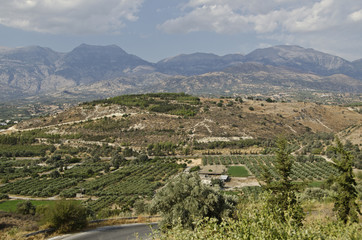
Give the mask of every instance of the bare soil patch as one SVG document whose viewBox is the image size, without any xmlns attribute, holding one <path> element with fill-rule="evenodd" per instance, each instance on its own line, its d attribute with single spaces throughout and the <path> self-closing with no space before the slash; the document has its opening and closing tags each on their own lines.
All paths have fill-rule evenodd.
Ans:
<svg viewBox="0 0 362 240">
<path fill-rule="evenodd" d="M 260 186 L 260 185 L 258 181 L 254 176 L 249 176 L 251 177 L 242 177 L 244 178 L 238 177 L 232 177 L 230 181 L 225 183 L 225 187 L 228 188 L 232 189 L 245 187 L 248 186 Z"/>
<path fill-rule="evenodd" d="M 189 161 L 192 161 L 186 165 L 188 165 L 188 166 L 192 167 L 197 166 L 201 166 L 202 162 L 202 159 L 200 158 L 196 158 L 194 159 L 189 159 Z"/>
</svg>

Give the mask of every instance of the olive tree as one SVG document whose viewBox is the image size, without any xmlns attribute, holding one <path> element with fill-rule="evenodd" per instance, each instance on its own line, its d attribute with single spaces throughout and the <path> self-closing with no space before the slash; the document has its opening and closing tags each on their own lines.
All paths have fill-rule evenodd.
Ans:
<svg viewBox="0 0 362 240">
<path fill-rule="evenodd" d="M 230 216 L 236 203 L 233 199 L 223 196 L 213 188 L 202 183 L 198 174 L 196 173 L 192 173 L 190 174 L 182 174 L 172 180 L 163 188 L 157 193 L 151 203 L 151 213 L 159 212 L 162 215 L 161 228 L 170 228 L 179 224 L 186 228 L 193 228 L 196 221 L 205 217 L 214 218 L 220 221 L 223 217 Z"/>
<path fill-rule="evenodd" d="M 117 153 L 114 154 L 111 159 L 111 163 L 114 168 L 117 169 L 120 167 L 125 160 L 125 158 L 117 152 Z"/>
</svg>

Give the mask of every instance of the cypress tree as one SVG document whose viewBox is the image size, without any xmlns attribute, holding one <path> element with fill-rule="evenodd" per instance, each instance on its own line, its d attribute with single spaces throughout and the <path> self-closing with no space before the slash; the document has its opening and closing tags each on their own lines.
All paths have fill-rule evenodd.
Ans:
<svg viewBox="0 0 362 240">
<path fill-rule="evenodd" d="M 343 145 L 337 137 L 336 139 L 336 146 L 333 147 L 334 155 L 332 159 L 335 165 L 339 171 L 339 175 L 331 179 L 337 184 L 337 194 L 335 197 L 334 211 L 336 212 L 338 219 L 345 223 L 350 222 L 358 222 L 358 214 L 362 214 L 356 201 L 357 197 L 356 182 L 354 178 L 353 169 L 352 170 L 353 162 L 353 157 L 350 152 L 345 150 Z"/>
<path fill-rule="evenodd" d="M 264 177 L 266 185 L 265 184 L 264 189 L 268 190 L 271 194 L 268 201 L 270 208 L 274 210 L 275 216 L 281 218 L 282 221 L 286 221 L 287 215 L 291 217 L 295 225 L 301 225 L 304 218 L 303 210 L 299 201 L 298 202 L 295 192 L 300 189 L 298 186 L 292 183 L 290 176 L 293 163 L 293 159 L 288 148 L 287 142 L 285 138 L 280 138 L 277 142 L 276 158 L 275 167 L 280 178 L 276 181 L 273 181 L 269 172 L 265 166 L 264 169 Z"/>
</svg>

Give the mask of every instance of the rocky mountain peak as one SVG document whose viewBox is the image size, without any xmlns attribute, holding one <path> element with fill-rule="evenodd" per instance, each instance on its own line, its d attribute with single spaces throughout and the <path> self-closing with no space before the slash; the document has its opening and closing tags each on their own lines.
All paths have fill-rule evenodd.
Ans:
<svg viewBox="0 0 362 240">
<path fill-rule="evenodd" d="M 128 72 L 142 65 L 148 66 L 152 64 L 136 56 L 129 54 L 119 47 L 115 45 L 103 46 L 98 46 L 82 44 L 65 55 L 58 64 L 60 66 L 56 73 L 58 75 L 70 79 L 76 79 L 77 84 L 89 84 L 100 80 L 116 78 L 124 74 L 124 71 Z"/>
<path fill-rule="evenodd" d="M 129 55 L 123 49 L 116 45 L 99 46 L 95 45 L 91 45 L 85 44 L 84 43 L 80 45 L 72 50 L 69 54 L 77 54 L 81 53 L 92 54 L 96 54 L 107 55 L 111 54 L 111 56 L 116 55 Z"/>
<path fill-rule="evenodd" d="M 260 62 L 264 64 L 272 65 L 277 66 L 283 66 L 292 69 L 304 72 L 309 72 L 324 75 L 329 75 L 334 74 L 338 72 L 345 72 L 352 68 L 351 63 L 344 59 L 333 55 L 317 51 L 313 49 L 309 48 L 308 49 L 298 46 L 281 45 L 262 49 L 258 49 L 245 56 L 245 61 Z"/>
</svg>

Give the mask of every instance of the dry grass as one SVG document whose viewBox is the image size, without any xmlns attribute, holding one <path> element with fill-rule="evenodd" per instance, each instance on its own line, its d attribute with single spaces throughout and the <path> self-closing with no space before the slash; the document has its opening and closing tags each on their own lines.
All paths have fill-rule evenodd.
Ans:
<svg viewBox="0 0 362 240">
<path fill-rule="evenodd" d="M 315 222 L 316 220 L 323 221 L 327 221 L 329 217 L 329 219 L 335 219 L 335 215 L 333 211 L 333 203 L 310 202 L 309 202 L 305 202 L 303 205 L 303 208 L 306 213 L 306 217 L 305 220 L 307 223 L 310 222 Z"/>
<path fill-rule="evenodd" d="M 157 222 L 161 220 L 160 217 L 153 217 L 151 218 L 143 216 L 138 216 L 138 218 L 136 219 L 111 219 L 104 221 L 96 223 L 91 223 L 89 224 L 87 229 L 92 229 L 100 227 L 108 226 L 125 224 L 138 223 L 148 223 Z"/>
<path fill-rule="evenodd" d="M 18 214 L 12 213 L 0 212 L 0 239 L 3 240 L 9 240 L 24 239 L 24 235 L 31 232 L 37 231 L 39 230 L 38 219 L 32 216 Z M 40 237 L 41 238 L 27 238 L 30 239 L 44 239 Z"/>
<path fill-rule="evenodd" d="M 306 213 L 305 221 L 307 224 L 311 222 L 316 222 L 316 220 L 321 222 L 325 221 L 326 222 L 330 220 L 330 219 L 335 220 L 336 220 L 336 216 L 334 210 L 333 212 L 334 203 L 332 202 L 324 202 L 310 201 L 306 201 L 308 202 L 303 202 L 303 208 Z M 359 221 L 361 224 L 362 220 L 362 215 L 360 215 L 359 217 Z"/>
</svg>

